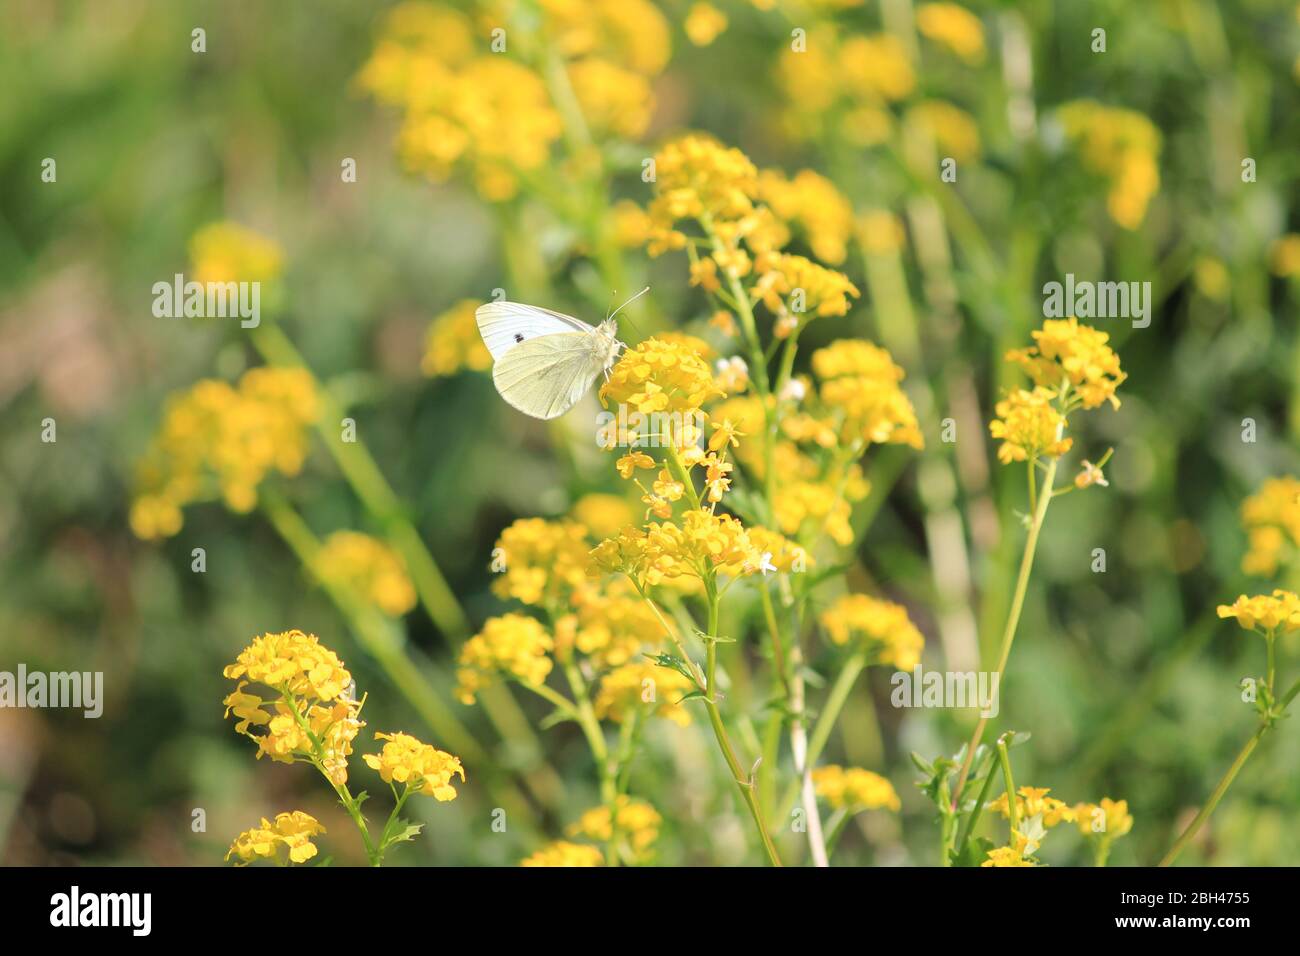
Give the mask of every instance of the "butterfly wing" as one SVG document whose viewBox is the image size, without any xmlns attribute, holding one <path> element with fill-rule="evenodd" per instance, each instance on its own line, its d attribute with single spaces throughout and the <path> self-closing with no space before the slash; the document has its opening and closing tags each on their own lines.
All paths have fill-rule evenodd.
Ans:
<svg viewBox="0 0 1300 956">
<path fill-rule="evenodd" d="M 566 412 L 585 394 L 604 367 L 604 350 L 596 332 L 567 332 L 538 336 L 510 348 L 494 365 L 493 378 L 497 389 L 506 402 L 527 415 L 541 419 L 552 419 Z"/>
<path fill-rule="evenodd" d="M 581 320 L 547 309 L 515 302 L 500 301 L 487 303 L 476 310 L 476 319 L 480 333 L 494 360 L 500 360 L 505 354 L 524 342 L 543 336 L 568 333 L 591 333 L 595 329 Z"/>
</svg>

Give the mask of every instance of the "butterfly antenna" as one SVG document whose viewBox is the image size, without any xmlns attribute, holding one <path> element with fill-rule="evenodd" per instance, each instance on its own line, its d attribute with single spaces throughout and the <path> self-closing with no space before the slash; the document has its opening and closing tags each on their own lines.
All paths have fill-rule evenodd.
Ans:
<svg viewBox="0 0 1300 956">
<path fill-rule="evenodd" d="M 645 294 L 651 289 L 647 286 L 624 302 L 607 317 L 607 320 L 614 317 L 628 305 Z M 644 337 L 643 333 L 629 317 L 628 321 L 639 336 Z"/>
</svg>

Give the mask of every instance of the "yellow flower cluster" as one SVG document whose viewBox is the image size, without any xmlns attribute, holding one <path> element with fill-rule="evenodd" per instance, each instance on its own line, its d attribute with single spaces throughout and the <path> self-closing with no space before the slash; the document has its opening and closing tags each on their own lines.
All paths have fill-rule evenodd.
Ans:
<svg viewBox="0 0 1300 956">
<path fill-rule="evenodd" d="M 182 507 L 219 492 L 229 509 L 245 514 L 257 505 L 257 487 L 272 469 L 290 477 L 300 470 L 307 452 L 307 427 L 319 416 L 319 401 L 314 380 L 306 370 L 285 368 L 255 368 L 244 374 L 237 387 L 218 380 L 203 380 L 167 402 L 162 423 L 138 467 L 140 491 L 131 506 L 130 523 L 134 533 L 145 540 L 178 534 L 183 522 Z"/>
<path fill-rule="evenodd" d="M 815 563 L 813 558 L 804 547 L 777 532 L 756 524 L 747 529 L 750 542 L 754 549 L 760 556 L 760 564 L 765 564 L 780 572 L 805 571 L 813 567 Z"/>
<path fill-rule="evenodd" d="M 490 618 L 479 633 L 464 644 L 459 655 L 458 685 L 455 694 L 462 703 L 473 704 L 478 691 L 491 684 L 498 675 L 515 678 L 525 684 L 541 685 L 554 666 L 550 654 L 554 647 L 554 641 L 543 625 L 536 620 L 521 614 L 512 613 L 499 617 Z"/>
<path fill-rule="evenodd" d="M 352 677 L 334 652 L 320 644 L 318 637 L 295 630 L 258 636 L 223 672 L 224 677 L 239 681 L 235 690 L 224 699 L 227 717 L 233 713 L 237 719 L 235 731 L 250 737 L 257 745 L 257 759 L 265 755 L 278 762 L 290 763 L 303 754 L 320 760 L 322 770 L 337 786 L 346 782 L 348 774 L 347 760 L 363 722 L 359 718 L 361 704 L 349 694 Z M 244 689 L 252 682 L 275 690 L 276 696 L 269 701 Z M 250 734 L 250 725 L 266 728 L 262 734 Z M 322 745 L 317 753 L 316 740 Z"/>
<path fill-rule="evenodd" d="M 886 350 L 862 340 L 840 340 L 815 352 L 812 359 L 813 369 L 821 384 L 819 390 L 822 402 L 841 418 L 840 437 L 846 443 L 882 443 L 905 444 L 918 449 L 924 446 L 914 407 L 899 386 L 905 374 Z"/>
<path fill-rule="evenodd" d="M 985 54 L 985 43 L 982 25 L 976 16 L 956 3 L 937 2 L 923 4 L 916 10 L 916 28 L 925 37 L 947 48 L 967 63 L 977 64 L 983 61 Z"/>
<path fill-rule="evenodd" d="M 1104 839 L 1114 839 L 1129 833 L 1135 821 L 1129 812 L 1126 800 L 1115 801 L 1109 798 L 1103 798 L 1099 804 L 1085 803 L 1078 804 L 1073 808 L 1074 821 L 1083 835 L 1090 837 L 1095 836 Z"/>
<path fill-rule="evenodd" d="M 575 823 L 566 828 L 566 836 L 586 839 L 599 843 L 615 841 L 626 848 L 626 859 L 635 864 L 645 863 L 653 858 L 653 851 L 662 823 L 662 816 L 647 802 L 619 794 L 612 813 L 610 806 L 602 805 L 585 811 Z"/>
<path fill-rule="evenodd" d="M 971 162 L 979 156 L 981 149 L 981 140 L 978 126 L 969 114 L 949 102 L 938 100 L 926 100 L 915 105 L 907 113 L 908 121 L 917 125 L 929 133 L 943 156 L 955 159 L 960 163 Z"/>
<path fill-rule="evenodd" d="M 326 832 L 324 827 L 312 816 L 302 811 L 277 813 L 274 822 L 262 817 L 260 826 L 244 831 L 235 839 L 224 859 L 237 858 L 236 866 L 248 865 L 258 859 L 279 859 L 279 850 L 284 847 L 288 863 L 301 864 L 317 855 L 317 848 L 311 841 L 313 837 Z"/>
<path fill-rule="evenodd" d="M 586 844 L 579 844 L 561 840 L 549 844 L 523 860 L 520 865 L 526 867 L 598 867 L 604 865 L 604 858 L 600 848 Z"/>
<path fill-rule="evenodd" d="M 1106 106 L 1091 100 L 1081 100 L 1061 106 L 1059 117 L 1067 136 L 1079 149 L 1084 166 L 1091 172 L 1105 178 L 1109 184 L 1107 208 L 1112 219 L 1122 227 L 1132 230 L 1141 226 L 1151 199 L 1159 189 L 1160 181 L 1158 158 L 1161 146 L 1160 132 L 1144 114 L 1130 110 Z"/>
<path fill-rule="evenodd" d="M 739 221 L 752 214 L 758 190 L 758 172 L 753 163 L 738 149 L 724 147 L 708 136 L 688 135 L 665 144 L 654 157 L 656 178 L 655 196 L 648 210 L 651 222 L 650 255 L 685 246 L 686 237 L 672 228 L 680 220 Z"/>
<path fill-rule="evenodd" d="M 492 359 L 479 331 L 475 315 L 480 303 L 474 300 L 462 300 L 435 318 L 427 330 L 421 368 L 425 375 L 432 377 L 450 376 L 465 368 L 474 371 L 488 371 L 492 366 Z"/>
<path fill-rule="evenodd" d="M 594 702 L 597 718 L 621 723 L 641 707 L 680 726 L 687 726 L 691 721 L 690 713 L 682 702 L 684 696 L 696 688 L 683 674 L 670 668 L 661 667 L 647 661 L 633 661 L 612 670 L 603 676 Z"/>
<path fill-rule="evenodd" d="M 761 173 L 758 185 L 758 196 L 780 220 L 800 226 L 816 258 L 831 265 L 841 265 L 847 256 L 847 244 L 854 227 L 852 206 L 829 179 L 811 170 L 802 170 L 791 180 L 775 169 Z"/>
<path fill-rule="evenodd" d="M 622 527 L 636 522 L 636 510 L 628 499 L 619 495 L 604 493 L 590 493 L 577 500 L 570 510 L 570 518 L 584 526 L 591 537 L 599 540 L 617 533 Z"/>
<path fill-rule="evenodd" d="M 819 616 L 820 623 L 833 643 L 842 646 L 852 641 L 861 642 L 863 647 L 874 654 L 875 660 L 903 671 L 911 671 L 919 664 L 924 646 L 924 637 L 911 621 L 905 608 L 900 605 L 861 594 L 847 594 L 838 599 Z"/>
<path fill-rule="evenodd" d="M 352 681 L 351 676 L 335 653 L 321 644 L 317 636 L 296 630 L 265 634 L 258 637 L 238 655 L 236 662 L 225 667 L 222 675 L 229 679 L 244 678 L 299 698 L 308 698 L 327 702 L 339 697 Z"/>
<path fill-rule="evenodd" d="M 809 30 L 805 50 L 785 49 L 778 63 L 777 74 L 787 105 L 783 119 L 790 134 L 802 138 L 813 138 L 833 126 L 858 147 L 869 147 L 887 140 L 894 125 L 887 105 L 906 99 L 915 89 L 917 75 L 903 42 L 888 34 L 861 35 L 852 33 L 842 42 L 829 24 Z"/>
<path fill-rule="evenodd" d="M 774 314 L 786 321 L 776 324 L 777 337 L 786 337 L 791 334 L 805 315 L 821 317 L 846 315 L 850 307 L 849 299 L 858 297 L 861 293 L 844 274 L 821 266 L 802 256 L 767 251 L 756 258 L 754 266 L 757 277 L 751 295 L 754 301 L 760 301 Z"/>
<path fill-rule="evenodd" d="M 586 656 L 593 667 L 602 670 L 624 665 L 637 656 L 645 645 L 655 643 L 663 637 L 663 629 L 653 611 L 639 598 L 625 579 L 615 579 L 606 588 L 589 587 L 575 595 L 575 610 L 556 621 L 555 643 L 557 656 L 564 660 L 576 650 Z"/>
<path fill-rule="evenodd" d="M 1022 820 L 1041 815 L 1043 826 L 1049 829 L 1062 822 L 1074 822 L 1076 818 L 1074 809 L 1059 800 L 1049 797 L 1050 788 L 1037 788 L 1025 786 L 1018 788 L 1016 800 L 1017 818 Z M 1001 813 L 1004 818 L 1009 818 L 1009 808 L 1006 792 L 989 804 L 989 809 Z"/>
<path fill-rule="evenodd" d="M 611 135 L 634 139 L 644 133 L 650 122 L 654 106 L 654 100 L 649 80 L 644 76 L 603 59 L 589 58 L 573 64 L 568 71 L 570 83 L 589 127 L 597 135 Z"/>
<path fill-rule="evenodd" d="M 632 410 L 642 413 L 666 412 L 683 414 L 697 411 L 706 400 L 723 394 L 716 384 L 706 361 L 690 343 L 651 337 L 624 353 L 601 388 L 599 395 L 603 404 L 627 405 Z"/>
<path fill-rule="evenodd" d="M 683 24 L 684 31 L 693 44 L 701 47 L 710 45 L 728 26 L 728 18 L 724 13 L 710 3 L 698 2 L 692 5 Z"/>
<path fill-rule="evenodd" d="M 1020 366 L 1037 385 L 1054 391 L 1059 395 L 1069 392 L 1086 409 L 1096 408 L 1108 401 L 1115 409 L 1121 405 L 1115 391 L 1127 376 L 1121 369 L 1118 356 L 1108 344 L 1109 335 L 1071 319 L 1046 320 L 1042 328 L 1031 333 L 1037 345 L 1007 352 L 1006 360 Z"/>
<path fill-rule="evenodd" d="M 1290 233 L 1281 237 L 1274 242 L 1270 251 L 1270 260 L 1272 269 L 1275 274 L 1284 278 L 1300 275 L 1300 234 Z"/>
<path fill-rule="evenodd" d="M 583 525 L 570 521 L 550 521 L 540 518 L 518 519 L 503 531 L 495 545 L 492 567 L 499 574 L 492 586 L 494 593 L 504 598 L 513 598 L 526 604 L 556 607 L 567 602 L 573 590 L 585 583 L 588 551 L 587 530 Z"/>
<path fill-rule="evenodd" d="M 388 616 L 399 617 L 411 610 L 416 602 L 416 592 L 401 558 L 394 550 L 374 537 L 356 532 L 342 531 L 330 534 L 317 556 L 317 566 L 322 579 L 356 593 Z"/>
<path fill-rule="evenodd" d="M 1034 867 L 1038 864 L 1031 859 L 1033 850 L 1037 849 L 1036 845 L 1031 849 L 1027 836 L 1014 829 L 1011 833 L 1011 843 L 1006 846 L 990 850 L 985 861 L 981 863 L 981 867 L 1005 868 L 1024 867 Z"/>
<path fill-rule="evenodd" d="M 1277 633 L 1289 633 L 1300 629 L 1300 598 L 1293 592 L 1277 589 L 1271 596 L 1261 595 L 1250 597 L 1243 594 L 1231 605 L 1218 605 L 1217 612 L 1219 618 L 1235 618 L 1242 629 L 1270 635 Z"/>
<path fill-rule="evenodd" d="M 1031 391 L 1018 389 L 996 404 L 997 417 L 989 426 L 992 437 L 1003 441 L 998 451 L 999 460 L 1006 464 L 1017 461 L 1031 461 L 1043 457 L 1058 457 L 1068 451 L 1073 439 L 1061 437 L 1067 420 L 1053 403 L 1054 393 L 1045 388 L 1037 387 Z"/>
<path fill-rule="evenodd" d="M 657 7 L 648 0 L 541 0 L 545 31 L 554 41 L 566 58 L 576 59 L 594 55 L 601 55 L 645 76 L 654 76 L 664 69 L 671 57 L 671 38 L 668 23 Z"/>
<path fill-rule="evenodd" d="M 813 769 L 812 775 L 816 793 L 834 809 L 846 808 L 852 811 L 883 808 L 897 811 L 901 809 L 901 802 L 891 783 L 885 778 L 869 770 L 853 767 L 846 768 L 838 765 L 829 765 Z"/>
<path fill-rule="evenodd" d="M 590 552 L 594 573 L 625 573 L 641 586 L 655 586 L 667 579 L 692 576 L 707 581 L 717 574 L 736 576 L 755 573 L 761 558 L 739 520 L 730 515 L 717 515 L 708 510 L 692 509 L 683 513 L 679 521 L 651 522 L 645 530 L 633 527 L 624 528 L 616 537 L 608 538 Z"/>
<path fill-rule="evenodd" d="M 1281 561 L 1291 561 L 1300 542 L 1300 480 L 1290 476 L 1266 480 L 1257 493 L 1247 498 L 1241 508 L 1241 521 L 1248 536 L 1249 548 L 1242 562 L 1242 569 L 1245 574 L 1269 577 L 1276 573 Z"/>
<path fill-rule="evenodd" d="M 393 734 L 376 733 L 375 739 L 386 741 L 379 755 L 363 755 L 366 764 L 379 773 L 385 783 L 402 783 L 412 792 L 434 797 L 439 803 L 454 800 L 458 795 L 451 782 L 454 776 L 459 775 L 463 783 L 465 776 L 461 761 L 456 757 L 404 733 L 398 732 Z"/>
<path fill-rule="evenodd" d="M 283 266 L 283 252 L 278 243 L 248 228 L 234 222 L 217 222 L 202 228 L 190 238 L 189 252 L 193 270 L 192 280 L 202 283 L 253 282 L 267 282 L 280 276 Z"/>
<path fill-rule="evenodd" d="M 448 7 L 407 1 L 390 10 L 373 53 L 356 78 L 360 87 L 382 101 L 404 110 L 397 150 L 408 168 L 439 182 L 447 179 L 458 162 L 467 163 L 472 168 L 480 194 L 487 200 L 503 201 L 516 195 L 520 174 L 536 170 L 548 160 L 550 144 L 561 135 L 562 121 L 552 106 L 542 79 L 532 69 L 485 49 L 479 52 L 474 28 L 466 15 Z"/>
</svg>

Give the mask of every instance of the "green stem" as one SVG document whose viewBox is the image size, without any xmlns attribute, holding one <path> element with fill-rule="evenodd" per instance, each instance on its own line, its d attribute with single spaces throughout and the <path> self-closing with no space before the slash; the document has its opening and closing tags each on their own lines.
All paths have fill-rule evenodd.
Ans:
<svg viewBox="0 0 1300 956">
<path fill-rule="evenodd" d="M 997 751 L 999 760 L 1003 773 L 1007 799 L 1009 824 L 1012 831 L 1019 831 L 1019 818 L 1016 791 L 1007 745 L 1005 739 L 999 739 L 997 743 Z"/>
<path fill-rule="evenodd" d="M 1266 719 L 1260 725 L 1239 753 L 1216 787 L 1209 799 L 1159 863 L 1160 868 L 1170 866 L 1194 837 L 1211 815 L 1263 737 L 1269 731 L 1270 725 Z"/>
<path fill-rule="evenodd" d="M 997 672 L 999 687 L 1013 645 L 1026 594 L 1039 537 L 1052 496 L 1052 492 L 1059 459 L 1053 457 L 1047 468 L 1026 541 L 1011 605 L 1003 635 Z M 970 739 L 953 795 L 954 804 L 959 800 L 971 767 L 975 752 L 981 741 L 988 718 L 981 716 Z M 1033 486 L 1033 477 L 1031 473 L 1031 490 Z"/>
<path fill-rule="evenodd" d="M 716 701 L 716 680 L 717 642 L 713 639 L 717 634 L 719 607 L 715 580 L 705 580 L 708 597 L 708 626 L 706 646 L 705 689 L 704 700 L 710 723 L 725 760 L 744 801 L 748 807 L 769 862 L 773 866 L 782 866 L 781 861 L 764 823 L 754 790 L 753 781 L 747 777 L 735 755 L 720 714 Z"/>
</svg>

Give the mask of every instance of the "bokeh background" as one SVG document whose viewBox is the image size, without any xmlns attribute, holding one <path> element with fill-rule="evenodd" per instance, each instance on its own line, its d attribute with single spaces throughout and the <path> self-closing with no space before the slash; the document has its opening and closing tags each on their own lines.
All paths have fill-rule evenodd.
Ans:
<svg viewBox="0 0 1300 956">
<path fill-rule="evenodd" d="M 653 300 L 630 313 L 648 329 L 698 324 L 709 312 L 678 254 L 651 261 L 639 246 L 597 262 L 583 234 L 527 189 L 494 202 L 461 173 L 439 183 L 406 169 L 394 146 L 401 116 L 367 96 L 356 78 L 373 53 L 387 4 L 0 0 L 0 669 L 103 670 L 107 703 L 98 721 L 67 711 L 0 710 L 0 860 L 7 864 L 219 864 L 232 836 L 277 810 L 302 807 L 323 820 L 337 862 L 361 860 L 345 819 L 309 769 L 259 762 L 222 714 L 223 668 L 254 634 L 297 627 L 317 634 L 346 660 L 366 692 L 369 726 L 430 731 L 352 626 L 261 512 L 237 515 L 216 502 L 186 508 L 183 531 L 161 542 L 139 540 L 128 523 L 138 470 L 169 395 L 207 377 L 231 381 L 264 361 L 235 322 L 155 319 L 150 287 L 188 268 L 190 238 L 212 221 L 237 221 L 278 242 L 285 258 L 274 322 L 350 417 L 474 628 L 505 605 L 489 591 L 492 543 L 517 516 L 562 514 L 583 493 L 620 490 L 607 461 L 591 450 L 585 410 L 559 431 L 514 414 L 478 372 L 431 378 L 421 367 L 430 320 L 463 299 L 485 300 L 498 287 L 595 321 L 613 298 L 650 283 Z M 915 32 L 911 2 L 713 3 L 729 23 L 709 44 L 692 3 L 663 2 L 672 58 L 654 78 L 649 124 L 609 149 L 609 200 L 647 201 L 638 166 L 666 136 L 693 128 L 744 150 L 761 168 L 812 169 L 834 180 L 862 224 L 843 268 L 865 293 L 850 314 L 814 325 L 811 344 L 855 334 L 889 346 L 903 367 L 928 440 L 922 455 L 893 449 L 872 459 L 873 492 L 854 519 L 871 525 L 849 569 L 850 586 L 905 602 L 927 639 L 926 667 L 971 667 L 977 643 L 996 648 L 1022 541 L 1023 469 L 998 466 L 985 426 L 999 390 L 1015 381 L 1000 357 L 1041 323 L 1041 285 L 1066 275 L 1153 283 L 1151 326 L 1101 319 L 1128 373 L 1119 410 L 1088 415 L 1074 437 L 1081 450 L 1113 448 L 1108 487 L 1066 497 L 1050 511 L 997 725 L 1034 733 L 1017 752 L 1017 779 L 1072 801 L 1127 798 L 1136 825 L 1112 852 L 1113 864 L 1151 864 L 1163 854 L 1255 725 L 1236 682 L 1262 670 L 1262 642 L 1215 618 L 1215 605 L 1288 583 L 1287 561 L 1269 575 L 1245 575 L 1241 503 L 1269 478 L 1300 472 L 1297 307 L 1300 296 L 1300 10 L 1291 2 L 1180 0 L 964 4 L 982 23 L 986 54 L 968 61 Z M 514 864 L 596 802 L 589 756 L 574 725 L 536 729 L 548 708 L 520 694 L 533 740 L 503 734 L 476 708 L 453 701 L 454 641 L 419 607 L 392 625 L 411 662 L 485 748 L 493 769 L 473 766 L 456 802 L 411 809 L 430 829 L 393 863 Z M 903 797 L 902 812 L 863 814 L 835 853 L 838 864 L 928 865 L 938 861 L 938 831 L 907 754 L 953 753 L 970 732 L 969 714 L 891 709 L 887 674 L 873 669 L 856 687 L 825 758 L 883 772 Z M 758 862 L 733 792 L 699 720 L 693 729 L 656 728 L 634 768 L 634 788 L 665 815 L 660 864 Z M 1296 728 L 1284 725 L 1257 753 L 1184 862 L 1285 865 L 1300 855 Z M 879 141 L 808 94 L 838 71 L 782 63 L 793 30 L 898 38 L 912 82 L 882 109 L 897 119 Z M 1158 183 L 1137 216 L 1107 205 L 1114 183 L 1090 168 L 1062 126 L 1060 107 L 1082 100 L 1141 113 L 1157 133 Z M 315 531 L 381 531 L 318 438 L 298 477 L 267 479 Z M 943 186 L 905 138 L 903 116 L 920 100 L 955 104 L 975 127 L 936 120 L 963 151 L 957 184 Z M 759 666 L 744 643 L 725 652 L 739 714 L 760 712 L 763 692 L 738 678 Z M 482 29 L 509 6 L 523 50 L 537 11 L 523 4 L 456 5 Z M 489 778 L 526 792 L 505 833 L 492 832 L 489 815 L 503 799 Z M 535 174 L 563 194 L 581 173 L 556 157 Z M 870 258 L 881 221 L 902 229 L 896 257 Z M 1048 841 L 1047 862 L 1086 860 L 1074 834 Z M 810 667 L 832 676 L 836 657 L 812 641 Z M 1300 670 L 1293 642 L 1280 656 L 1284 676 Z M 956 420 L 957 442 L 937 440 L 945 417 Z M 206 549 L 207 572 L 190 571 L 192 548 Z M 57 159 L 57 183 L 41 182 L 44 158 Z M 45 418 L 57 420 L 57 443 L 39 440 Z M 356 159 L 357 182 L 340 180 L 343 158 Z M 206 53 L 191 52 L 193 28 L 206 29 Z M 801 839 L 785 833 L 782 848 L 798 862 Z M 1106 549 L 1106 573 L 1092 571 L 1094 548 Z M 1106 29 L 1106 52 L 1091 50 L 1096 27 Z"/>
</svg>

